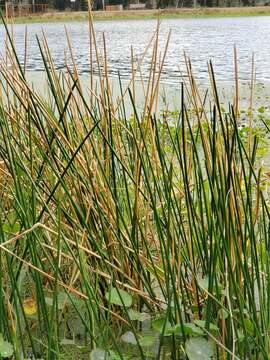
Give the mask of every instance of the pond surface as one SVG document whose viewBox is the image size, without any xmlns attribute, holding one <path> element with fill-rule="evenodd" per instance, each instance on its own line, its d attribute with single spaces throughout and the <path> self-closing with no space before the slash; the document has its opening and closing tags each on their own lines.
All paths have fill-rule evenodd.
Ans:
<svg viewBox="0 0 270 360">
<path fill-rule="evenodd" d="M 164 66 L 163 83 L 180 83 L 180 71 L 185 71 L 183 51 L 191 57 L 194 71 L 198 79 L 203 81 L 208 78 L 207 61 L 212 58 L 216 76 L 220 80 L 233 80 L 233 48 L 235 43 L 238 50 L 240 80 L 250 80 L 252 52 L 255 56 L 257 79 L 264 81 L 270 79 L 270 17 L 236 17 L 230 18 L 171 19 L 162 21 L 159 38 L 160 50 L 164 49 L 169 31 L 172 30 L 170 44 Z M 98 46 L 103 52 L 103 33 L 105 34 L 107 46 L 109 69 L 110 75 L 117 75 L 119 70 L 122 77 L 130 77 L 131 64 L 131 45 L 136 56 L 141 56 L 155 29 L 156 25 L 156 20 L 120 20 L 118 21 L 100 21 L 95 24 Z M 64 50 L 67 50 L 67 42 L 65 32 L 65 25 L 69 33 L 80 73 L 89 73 L 89 35 L 87 22 L 73 22 L 71 23 L 58 23 L 32 24 L 28 25 L 28 70 L 43 70 L 42 60 L 39 51 L 36 36 L 42 39 L 42 28 L 45 33 L 57 68 L 62 68 L 65 64 Z M 23 58 L 25 25 L 15 25 L 13 30 L 16 47 L 21 61 Z M 146 74 L 151 62 L 150 52 L 145 59 L 142 70 Z M 0 31 L 0 50 L 3 55 L 3 41 L 6 34 L 1 24 Z"/>
</svg>

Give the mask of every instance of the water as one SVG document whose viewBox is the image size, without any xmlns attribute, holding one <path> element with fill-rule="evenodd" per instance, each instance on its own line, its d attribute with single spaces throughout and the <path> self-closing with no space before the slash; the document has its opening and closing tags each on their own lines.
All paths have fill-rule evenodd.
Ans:
<svg viewBox="0 0 270 360">
<path fill-rule="evenodd" d="M 164 66 L 163 83 L 178 83 L 180 79 L 180 71 L 185 71 L 183 50 L 191 57 L 197 78 L 203 81 L 207 79 L 207 61 L 212 58 L 216 75 L 219 80 L 231 80 L 233 76 L 233 47 L 235 43 L 238 50 L 240 80 L 246 80 L 250 78 L 252 53 L 254 52 L 256 62 L 257 78 L 263 81 L 270 80 L 270 68 L 269 64 L 270 46 L 270 17 L 236 17 L 230 18 L 171 19 L 162 21 L 160 31 L 160 50 L 164 49 L 169 29 L 172 33 L 170 44 Z M 97 22 L 95 25 L 98 45 L 101 50 L 103 49 L 102 38 L 104 32 L 106 37 L 109 67 L 110 75 L 117 75 L 119 70 L 122 77 L 130 77 L 131 44 L 137 57 L 141 56 L 155 29 L 156 25 L 156 20 L 121 20 L 115 21 Z M 89 35 L 87 22 L 74 22 L 72 23 L 58 23 L 32 24 L 28 25 L 28 70 L 43 70 L 42 60 L 39 51 L 36 36 L 42 39 L 42 28 L 45 33 L 54 59 L 58 69 L 63 68 L 65 64 L 64 51 L 68 49 L 65 32 L 65 25 L 70 35 L 80 73 L 89 73 Z M 25 25 L 14 25 L 14 38 L 20 59 L 23 60 L 24 44 L 24 35 Z M 145 75 L 150 65 L 151 55 L 146 56 L 142 69 Z M 0 30 L 1 45 L 0 49 L 3 54 L 4 29 L 1 25 Z"/>
</svg>

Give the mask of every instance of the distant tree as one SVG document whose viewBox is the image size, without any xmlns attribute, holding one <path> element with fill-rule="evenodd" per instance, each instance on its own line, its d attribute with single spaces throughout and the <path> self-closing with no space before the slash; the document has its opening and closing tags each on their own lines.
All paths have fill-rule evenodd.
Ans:
<svg viewBox="0 0 270 360">
<path fill-rule="evenodd" d="M 106 1 L 106 4 L 115 5 L 123 4 L 123 1 L 121 0 L 108 0 L 110 1 Z"/>
<path fill-rule="evenodd" d="M 88 0 L 79 0 L 78 3 L 78 10 L 85 11 L 89 10 L 88 9 Z M 77 0 L 76 1 L 77 3 Z"/>
<path fill-rule="evenodd" d="M 157 0 L 157 8 L 163 8 L 175 6 L 175 0 Z"/>
<path fill-rule="evenodd" d="M 92 5 L 92 10 L 103 10 L 103 0 L 95 0 Z"/>
<path fill-rule="evenodd" d="M 62 11 L 66 9 L 66 7 L 68 7 L 70 5 L 70 1 L 66 0 L 54 0 L 53 5 L 55 9 Z"/>
<path fill-rule="evenodd" d="M 71 8 L 75 10 L 76 11 L 80 11 L 78 10 L 85 11 L 88 9 L 88 0 L 75 0 L 74 4 L 73 2 L 72 4 L 70 0 L 49 0 L 52 2 L 49 5 L 60 11 L 64 11 L 67 8 L 73 7 Z"/>
</svg>

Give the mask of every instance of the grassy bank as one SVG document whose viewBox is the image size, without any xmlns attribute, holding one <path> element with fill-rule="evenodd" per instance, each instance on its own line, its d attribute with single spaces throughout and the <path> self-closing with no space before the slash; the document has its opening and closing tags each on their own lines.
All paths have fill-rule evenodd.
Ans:
<svg viewBox="0 0 270 360">
<path fill-rule="evenodd" d="M 252 101 L 254 84 L 252 80 L 249 106 L 240 112 L 237 76 L 235 94 L 226 107 L 221 107 L 211 62 L 209 68 L 212 98 L 197 87 L 190 61 L 186 58 L 186 76 L 179 91 L 181 102 L 178 110 L 172 112 L 164 95 L 162 111 L 158 111 L 160 82 L 167 46 L 161 54 L 158 44 L 158 26 L 146 50 L 151 52 L 152 58 L 148 76 L 140 86 L 145 99 L 143 108 L 136 106 L 135 76 L 140 77 L 140 67 L 144 60 L 144 53 L 137 63 L 131 62 L 133 77 L 126 88 L 119 78 L 120 96 L 113 100 L 106 59 L 106 39 L 101 49 L 96 48 L 94 25 L 90 23 L 90 75 L 95 63 L 99 74 L 99 87 L 90 80 L 88 92 L 83 90 L 71 47 L 64 55 L 67 65 L 61 73 L 56 70 L 45 38 L 38 40 L 50 96 L 39 95 L 27 81 L 25 75 L 26 60 L 20 64 L 8 33 L 6 58 L 0 60 L 0 288 L 0 354 L 1 358 L 27 359 L 156 360 L 171 359 L 178 360 L 269 359 L 270 309 L 269 287 L 270 265 L 270 208 L 269 197 L 270 171 L 262 162 L 268 151 L 269 121 L 264 106 L 254 110 Z M 133 108 L 131 116 L 127 116 L 127 102 Z"/>
<path fill-rule="evenodd" d="M 204 8 L 192 9 L 188 8 L 176 9 L 150 10 L 139 10 L 133 11 L 129 10 L 121 11 L 107 11 L 109 12 L 98 11 L 94 12 L 93 15 L 95 20 L 113 20 L 156 19 L 159 15 L 162 19 L 173 18 L 190 18 L 203 17 L 248 16 L 270 16 L 270 7 L 265 6 L 265 7 L 217 8 Z M 86 21 L 88 18 L 87 12 L 50 12 L 45 14 L 22 17 L 18 17 L 13 20 L 17 23 L 46 22 L 82 21 Z"/>
</svg>

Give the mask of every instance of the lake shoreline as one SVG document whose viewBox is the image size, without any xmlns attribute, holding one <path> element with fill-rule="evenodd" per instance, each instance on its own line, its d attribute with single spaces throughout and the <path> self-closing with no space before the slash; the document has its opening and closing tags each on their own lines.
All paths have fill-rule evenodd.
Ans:
<svg viewBox="0 0 270 360">
<path fill-rule="evenodd" d="M 155 19 L 159 17 L 162 19 L 193 18 L 216 17 L 234 17 L 257 16 L 270 16 L 270 6 L 258 6 L 256 7 L 242 7 L 220 8 L 195 8 L 197 9 L 189 8 L 170 8 L 158 10 L 135 10 L 113 11 L 94 11 L 93 14 L 94 20 L 100 21 L 109 20 L 138 20 Z M 82 21 L 86 21 L 88 18 L 88 12 L 77 11 L 79 12 L 70 11 L 58 12 L 54 11 L 41 14 L 13 18 L 14 23 L 27 23 L 50 22 L 61 22 Z"/>
<path fill-rule="evenodd" d="M 270 81 L 255 81 L 253 92 L 253 100 L 250 104 L 251 94 L 250 81 L 239 81 L 239 110 L 248 109 L 250 105 L 255 113 L 258 108 L 262 108 L 269 109 L 270 89 Z M 160 82 L 160 91 L 158 111 L 163 111 L 166 107 L 171 111 L 179 110 L 181 106 L 181 81 L 179 84 Z M 48 89 L 47 77 L 45 71 L 27 71 L 27 79 L 30 86 L 42 96 L 45 94 Z M 228 99 L 234 99 L 235 95 L 235 81 L 229 81 L 226 82 L 217 80 L 217 88 L 220 99 L 220 104 L 229 111 L 229 106 Z M 213 103 L 214 99 L 211 85 L 209 81 L 205 81 L 197 83 L 201 98 L 204 98 L 207 93 L 207 104 Z M 143 109 L 145 100 L 143 90 L 142 81 L 137 79 L 134 84 L 136 96 L 136 105 L 139 109 Z M 125 94 L 125 102 L 128 110 L 132 113 L 132 106 L 127 90 L 128 87 L 134 87 L 132 86 L 129 78 L 121 78 L 122 90 Z M 114 101 L 121 97 L 121 91 L 119 85 L 119 81 L 115 76 L 109 76 L 110 85 Z M 89 93 L 90 78 L 89 75 L 81 74 L 80 77 L 80 82 L 84 90 L 85 94 Z M 96 76 L 94 76 L 94 88 L 98 89 L 100 79 Z M 164 104 L 162 94 L 166 94 L 166 98 L 171 100 L 165 103 Z M 184 88 L 189 89 L 189 85 L 187 82 Z M 144 82 L 144 87 L 146 86 L 146 82 Z"/>
</svg>

